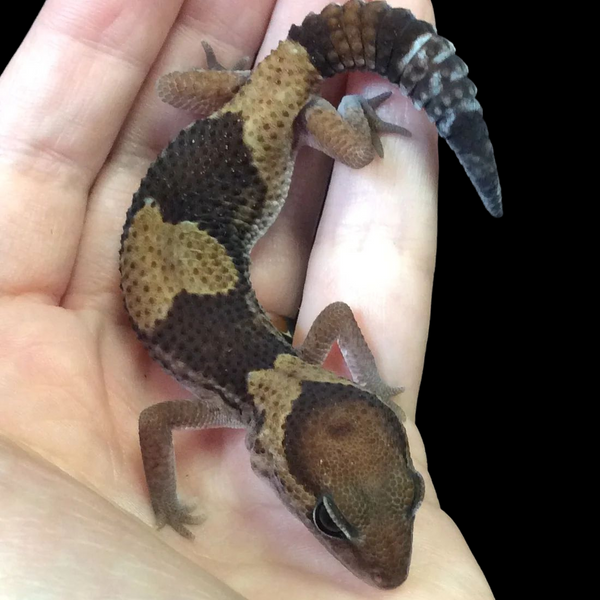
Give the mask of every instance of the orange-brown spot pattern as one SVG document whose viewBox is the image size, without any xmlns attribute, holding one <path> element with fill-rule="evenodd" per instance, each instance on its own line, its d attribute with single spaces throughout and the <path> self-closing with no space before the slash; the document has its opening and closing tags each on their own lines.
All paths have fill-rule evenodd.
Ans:
<svg viewBox="0 0 600 600">
<path fill-rule="evenodd" d="M 250 80 L 231 101 L 215 114 L 214 118 L 230 112 L 241 114 L 243 122 L 243 139 L 246 146 L 251 150 L 253 162 L 267 187 L 262 220 L 257 224 L 260 229 L 268 227 L 279 211 L 288 193 L 293 168 L 292 155 L 294 121 L 320 83 L 321 77 L 312 64 L 306 51 L 300 44 L 288 40 L 280 43 L 278 47 L 258 65 Z"/>
<path fill-rule="evenodd" d="M 389 6 L 384 2 L 373 2 L 366 4 L 358 0 L 352 0 L 342 5 L 331 4 L 324 9 L 321 14 L 325 21 L 336 53 L 329 57 L 339 63 L 338 69 L 368 69 L 372 70 L 375 68 L 377 29 L 382 12 L 389 10 Z"/>
<path fill-rule="evenodd" d="M 366 4 L 358 0 L 352 0 L 343 5 L 331 4 L 325 7 L 319 15 L 312 14 L 306 17 L 302 27 L 293 27 L 291 31 L 292 37 L 304 43 L 308 48 L 314 63 L 323 76 L 330 76 L 337 72 L 342 72 L 348 69 L 365 69 L 374 70 L 376 66 L 377 44 L 378 30 L 382 14 L 391 10 L 385 2 L 376 1 Z"/>
<path fill-rule="evenodd" d="M 121 267 L 123 288 L 127 309 L 140 329 L 147 332 L 153 328 L 156 322 L 166 317 L 175 296 L 182 291 L 203 295 L 212 295 L 233 290 L 238 280 L 238 272 L 226 249 L 205 231 L 199 229 L 197 224 L 185 221 L 175 224 L 165 223 L 156 203 L 150 202 L 134 216 L 127 238 L 124 242 Z"/>
</svg>

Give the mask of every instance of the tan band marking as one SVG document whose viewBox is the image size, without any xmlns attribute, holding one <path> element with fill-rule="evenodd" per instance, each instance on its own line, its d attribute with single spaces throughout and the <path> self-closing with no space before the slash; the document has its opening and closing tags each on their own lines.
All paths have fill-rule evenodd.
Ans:
<svg viewBox="0 0 600 600">
<path fill-rule="evenodd" d="M 272 369 L 257 370 L 249 373 L 248 378 L 248 390 L 253 396 L 258 407 L 269 412 L 276 421 L 282 423 L 289 411 L 291 404 L 301 394 L 301 385 L 303 381 L 330 383 L 335 383 L 352 386 L 356 385 L 352 381 L 340 377 L 318 365 L 312 365 L 293 355 L 287 354 L 280 354 L 276 360 Z M 279 408 L 283 409 L 279 415 Z"/>
<path fill-rule="evenodd" d="M 241 114 L 243 123 L 243 141 L 251 153 L 253 161 L 267 189 L 262 208 L 262 221 L 259 226 L 269 225 L 280 209 L 287 195 L 293 167 L 291 158 L 293 139 L 294 123 L 299 113 L 316 90 L 322 78 L 311 62 L 306 50 L 298 43 L 288 40 L 280 43 L 278 47 L 258 65 L 247 83 L 213 118 L 229 112 Z"/>
<path fill-rule="evenodd" d="M 248 376 L 248 391 L 252 395 L 257 408 L 265 411 L 264 423 L 256 440 L 252 462 L 260 473 L 261 469 L 274 471 L 296 507 L 304 507 L 307 512 L 314 504 L 315 498 L 313 493 L 307 489 L 290 473 L 284 446 L 286 420 L 291 412 L 294 401 L 302 394 L 302 381 L 310 381 L 330 383 L 338 383 L 353 386 L 353 382 L 341 378 L 319 366 L 308 364 L 298 357 L 283 353 L 275 361 L 274 368 L 250 372 Z"/>
<path fill-rule="evenodd" d="M 239 273 L 224 247 L 205 231 L 198 229 L 197 224 L 187 221 L 173 225 L 164 221 L 156 202 L 148 202 L 135 216 L 125 239 L 121 260 L 122 282 L 127 309 L 139 328 L 144 331 L 150 331 L 158 321 L 166 317 L 175 296 L 182 291 L 200 295 L 214 295 L 232 290 L 238 281 Z"/>
<path fill-rule="evenodd" d="M 282 448 L 285 420 L 291 411 L 293 402 L 301 395 L 303 381 L 309 381 L 329 383 L 337 383 L 354 386 L 353 382 L 339 377 L 319 366 L 308 364 L 298 357 L 287 354 L 281 354 L 275 361 L 274 368 L 254 371 L 250 372 L 248 376 L 248 390 L 258 408 L 265 411 L 265 422 L 261 431 L 260 438 L 266 447 L 275 448 Z"/>
</svg>

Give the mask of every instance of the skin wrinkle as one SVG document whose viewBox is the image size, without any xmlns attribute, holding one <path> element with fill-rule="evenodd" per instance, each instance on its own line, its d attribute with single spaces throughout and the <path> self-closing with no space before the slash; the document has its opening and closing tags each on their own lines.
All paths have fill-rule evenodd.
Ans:
<svg viewBox="0 0 600 600">
<path fill-rule="evenodd" d="M 252 9 L 252 3 L 247 3 L 244 7 L 243 12 L 237 16 L 232 29 L 231 15 L 225 7 L 222 14 L 210 13 L 210 18 L 206 19 L 204 11 L 199 11 L 197 17 L 193 11 L 184 11 L 184 17 L 182 20 L 182 26 L 189 28 L 191 34 L 195 36 L 195 32 L 201 27 L 210 34 L 213 31 L 227 31 L 231 34 L 226 38 L 221 40 L 221 36 L 213 38 L 219 40 L 213 47 L 211 39 L 206 38 L 213 48 L 218 56 L 223 57 L 226 61 L 228 57 L 239 56 L 244 56 L 243 51 L 245 35 L 236 32 L 236 23 L 244 24 L 245 28 L 252 28 L 252 22 L 254 19 L 249 19 L 248 14 L 255 15 L 255 20 L 259 23 L 262 19 L 263 15 L 258 11 Z M 219 6 L 217 3 L 216 7 L 218 10 Z M 193 3 L 189 6 L 193 7 Z"/>
<path fill-rule="evenodd" d="M 40 22 L 47 27 L 49 31 L 55 34 L 57 38 L 62 38 L 64 41 L 77 47 L 82 51 L 88 51 L 91 55 L 113 59 L 116 64 L 120 64 L 135 71 L 145 71 L 147 63 L 147 56 L 142 52 L 137 56 L 133 56 L 120 45 L 117 45 L 118 39 L 110 40 L 111 37 L 106 30 L 102 32 L 102 39 L 95 39 L 80 36 L 84 30 L 83 23 L 72 23 L 67 27 L 63 19 L 56 21 L 47 19 Z"/>
<path fill-rule="evenodd" d="M 148 73 L 141 61 L 143 57 L 147 66 L 152 59 L 148 54 L 147 42 L 138 59 L 127 60 L 125 50 L 121 50 L 122 56 L 116 58 L 113 52 L 108 55 L 100 48 L 91 47 L 76 37 L 76 30 L 69 28 L 62 29 L 56 25 L 52 27 L 45 23 L 44 15 L 47 11 L 42 9 L 39 20 L 32 29 L 32 36 L 49 37 L 51 41 L 46 41 L 46 52 L 44 59 L 46 78 L 50 78 L 57 69 L 65 73 L 65 66 L 59 58 L 66 51 L 85 56 L 86 68 L 74 73 L 66 72 L 77 82 L 88 77 L 94 77 L 96 70 L 106 73 L 119 73 L 121 66 L 127 65 L 127 74 L 120 74 L 119 81 L 114 81 L 114 88 L 119 90 L 119 94 L 114 96 L 115 107 L 125 107 L 128 99 L 125 94 L 128 86 L 133 92 Z M 40 110 L 45 111 L 49 125 L 55 123 L 54 116 L 57 110 L 66 110 L 70 113 L 69 124 L 78 123 L 80 127 L 92 123 L 97 124 L 98 120 L 93 111 L 103 111 L 110 96 L 105 96 L 101 99 L 91 96 L 92 102 L 81 103 L 79 107 L 71 106 L 70 97 L 60 94 L 56 87 L 50 97 L 39 97 L 28 94 L 31 104 L 28 114 L 38 114 L 37 118 L 29 124 L 37 133 L 40 129 Z M 86 164 L 85 155 L 71 142 L 61 149 L 57 143 L 64 138 L 62 134 L 57 138 L 55 132 L 50 130 L 46 141 L 42 142 L 42 137 L 38 143 L 48 144 L 49 140 L 56 139 L 56 146 L 52 151 L 65 156 L 69 162 L 84 169 L 90 173 L 88 182 L 92 184 L 93 174 L 106 157 L 100 154 L 98 162 Z M 105 131 L 100 126 L 97 131 L 109 142 L 112 131 L 118 131 L 120 122 L 111 121 L 112 129 Z M 74 140 L 80 137 L 78 133 L 69 131 L 68 140 Z M 12 123 L 22 132 L 23 121 Z M 5 114 L 0 125 L 6 127 L 6 119 L 10 117 Z M 36 71 L 36 80 L 40 75 L 38 63 Z M 84 111 L 79 118 L 77 110 Z M 111 146 L 106 145 L 106 154 Z M 128 82 L 127 86 L 123 86 L 122 82 Z M 124 118 L 127 111 L 122 111 Z M 130 41 L 128 47 L 134 46 Z M 106 48 L 112 47 L 107 43 Z"/>
<path fill-rule="evenodd" d="M 109 146 L 105 144 L 105 153 L 97 153 L 97 148 L 102 146 L 102 137 L 106 142 L 111 141 L 111 129 L 102 130 L 102 136 L 95 136 L 94 161 L 77 147 L 75 140 L 81 137 L 77 129 L 68 129 L 69 135 L 66 146 L 62 140 L 66 139 L 62 132 L 59 136 L 51 125 L 56 123 L 52 95 L 63 105 L 62 93 L 58 98 L 58 86 L 50 90 L 51 98 L 30 94 L 26 96 L 33 99 L 26 115 L 39 114 L 35 120 L 29 121 L 29 125 L 35 133 L 27 132 L 27 120 L 13 118 L 9 110 L 4 109 L 0 118 L 0 128 L 5 129 L 16 127 L 21 139 L 21 149 L 17 150 L 14 145 L 8 146 L 18 152 L 10 157 L 10 164 L 18 163 L 20 170 L 40 172 L 47 177 L 46 195 L 51 194 L 54 186 L 56 195 L 65 194 L 64 207 L 70 206 L 69 196 L 79 194 L 86 195 L 87 187 L 92 184 L 97 170 L 108 154 Z M 44 64 L 47 60 L 48 48 L 55 44 L 55 62 L 59 62 L 58 57 L 65 51 L 80 55 L 79 49 L 70 47 L 86 44 L 66 32 L 59 34 L 48 30 L 48 25 L 44 23 L 44 15 L 52 9 L 46 8 L 41 11 L 41 19 L 36 22 L 30 35 L 34 38 L 30 43 L 35 44 L 35 37 L 41 38 L 49 37 L 51 42 L 45 44 Z M 93 103 L 85 102 L 79 105 L 86 110 L 86 117 L 78 119 L 71 109 L 70 127 L 79 121 L 80 127 L 98 122 L 96 116 L 90 113 Z M 57 300 L 62 297 L 71 277 L 67 275 L 57 279 L 48 291 L 48 296 Z M 79 231 L 83 223 L 81 211 L 72 211 L 68 226 Z M 46 112 L 50 128 L 46 136 L 40 136 L 40 110 Z M 120 84 L 114 87 L 119 89 L 119 96 L 115 96 L 115 107 L 126 106 L 127 98 L 124 93 L 126 89 Z M 121 73 L 123 81 L 129 81 L 132 92 L 136 89 L 136 78 L 130 73 Z M 56 177 L 56 164 L 61 164 L 61 172 L 68 165 L 66 182 Z M 3 76 L 3 85 L 12 75 L 19 67 L 12 63 Z M 103 56 L 102 52 L 94 51 L 89 59 L 94 67 Z M 114 119 L 115 111 L 109 111 L 113 131 L 118 131 L 121 122 Z M 96 100 L 99 111 L 105 111 L 108 96 Z M 46 72 L 48 78 L 56 71 L 64 73 L 64 69 L 51 68 L 51 63 Z M 78 243 L 71 243 L 66 252 L 75 255 Z M 114 65 L 105 71 L 107 73 L 120 72 L 119 65 Z M 73 179 L 79 179 L 81 184 L 79 191 L 73 185 Z M 137 80 L 141 81 L 147 73 L 140 70 Z M 147 44 L 140 54 L 148 59 Z M 7 146 L 3 145 L 4 160 L 7 159 Z M 36 77 L 37 85 L 32 82 L 28 86 L 39 85 L 39 71 Z M 121 66 L 133 63 L 120 59 Z M 44 263 L 41 263 L 40 274 L 45 272 Z M 56 227 L 50 226 L 50 231 L 58 229 L 58 223 Z M 107 61 L 111 62 L 115 60 L 111 55 Z M 32 155 L 38 159 L 34 163 L 31 159 Z M 27 287 L 21 287 L 21 292 L 27 291 Z M 13 138 L 12 133 L 3 137 Z M 43 162 L 39 162 L 39 156 L 43 156 Z M 60 161 L 52 160 L 60 156 Z M 61 220 L 60 227 L 65 224 Z M 81 138 L 84 146 L 86 142 Z"/>
<path fill-rule="evenodd" d="M 50 0 L 46 2 L 47 9 L 41 11 L 35 25 L 48 24 L 56 30 L 81 39 L 82 41 L 99 42 L 107 39 L 106 47 L 134 52 L 143 60 L 145 57 L 142 49 L 136 53 L 136 42 L 144 42 L 144 27 L 132 31 L 132 26 L 152 15 L 156 18 L 153 29 L 162 41 L 169 32 L 171 22 L 175 19 L 183 4 L 182 0 L 175 0 L 167 6 L 160 0 L 131 0 L 125 5 L 117 0 L 102 0 L 91 4 L 82 11 L 77 0 Z M 151 40 L 146 40 L 145 43 L 152 44 Z"/>
<path fill-rule="evenodd" d="M 113 596 L 117 587 L 122 596 L 161 599 L 172 598 L 174 588 L 180 599 L 227 600 L 244 600 L 241 596 L 214 578 L 206 575 L 190 560 L 171 549 L 137 519 L 132 519 L 128 513 L 101 497 L 94 491 L 29 451 L 0 438 L 0 473 L 19 473 L 20 485 L 3 488 L 3 496 L 8 506 L 19 507 L 12 519 L 3 523 L 3 548 L 10 546 L 17 550 L 17 556 L 27 553 L 28 561 L 15 560 L 15 554 L 3 553 L 1 564 L 9 569 L 2 572 L 3 591 L 16 598 L 34 597 L 42 588 L 48 598 L 72 597 L 92 598 Z M 60 552 L 36 553 L 31 548 L 48 548 L 50 540 L 55 544 L 58 539 L 75 540 L 71 545 Z M 115 561 L 113 541 L 120 537 L 128 549 L 120 561 Z M 32 567 L 39 577 L 30 577 Z M 46 526 L 40 528 L 40 522 L 45 522 Z M 31 547 L 25 540 L 31 540 Z"/>
</svg>

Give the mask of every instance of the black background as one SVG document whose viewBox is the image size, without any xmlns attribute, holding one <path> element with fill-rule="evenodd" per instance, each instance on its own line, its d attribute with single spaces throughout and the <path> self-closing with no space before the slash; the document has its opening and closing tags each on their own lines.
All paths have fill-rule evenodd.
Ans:
<svg viewBox="0 0 600 600">
<path fill-rule="evenodd" d="M 524 240 L 523 212 L 529 200 L 523 160 L 515 158 L 528 142 L 516 120 L 523 117 L 515 97 L 516 77 L 510 39 L 515 33 L 514 15 L 487 2 L 438 0 L 435 5 L 438 32 L 454 42 L 459 56 L 469 65 L 494 145 L 504 194 L 505 216 L 497 220 L 487 214 L 454 155 L 443 141 L 440 145 L 439 226 L 437 265 L 434 287 L 431 326 L 417 416 L 417 423 L 426 444 L 430 471 L 443 509 L 454 519 L 466 539 L 497 597 L 503 597 L 514 579 L 507 569 L 507 553 L 514 573 L 515 519 L 520 508 L 519 479 L 523 435 L 516 415 L 528 400 L 521 384 L 527 347 L 528 289 L 530 274 L 536 272 Z M 11 15 L 10 28 L 5 28 L 3 57 L 7 62 L 24 37 L 41 4 L 30 3 Z"/>
<path fill-rule="evenodd" d="M 514 515 L 521 509 L 520 486 L 515 475 L 519 470 L 519 426 L 513 412 L 521 397 L 520 347 L 519 322 L 515 321 L 518 303 L 522 301 L 521 270 L 528 259 L 519 250 L 520 194 L 516 179 L 515 143 L 522 144 L 514 117 L 516 110 L 512 64 L 507 36 L 514 35 L 514 14 L 492 2 L 433 1 L 438 32 L 452 40 L 460 57 L 469 65 L 470 76 L 475 83 L 494 147 L 503 190 L 505 213 L 501 219 L 494 219 L 486 213 L 448 146 L 440 141 L 439 228 L 430 331 L 417 415 L 417 424 L 425 442 L 431 475 L 442 507 L 458 525 L 487 578 L 496 597 L 516 597 L 507 592 L 514 584 L 516 524 Z"/>
</svg>

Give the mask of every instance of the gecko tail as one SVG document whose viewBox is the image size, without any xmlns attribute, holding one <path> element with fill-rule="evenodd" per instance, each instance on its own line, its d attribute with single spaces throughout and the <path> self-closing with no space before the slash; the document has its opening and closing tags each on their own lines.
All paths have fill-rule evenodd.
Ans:
<svg viewBox="0 0 600 600">
<path fill-rule="evenodd" d="M 435 28 L 427 22 L 416 19 L 408 9 L 394 8 L 381 1 L 365 3 L 361 0 L 351 0 L 344 5 L 330 4 L 319 14 L 310 13 L 300 26 L 292 26 L 288 38 L 301 44 L 307 51 L 313 64 L 323 77 L 331 77 L 341 72 L 355 70 L 376 72 L 399 86 L 418 109 L 423 109 L 455 153 L 475 187 L 487 210 L 495 217 L 502 216 L 502 197 L 494 154 L 481 106 L 475 97 L 477 89 L 467 76 L 468 67 L 456 54 L 453 44 L 437 34 Z"/>
</svg>

